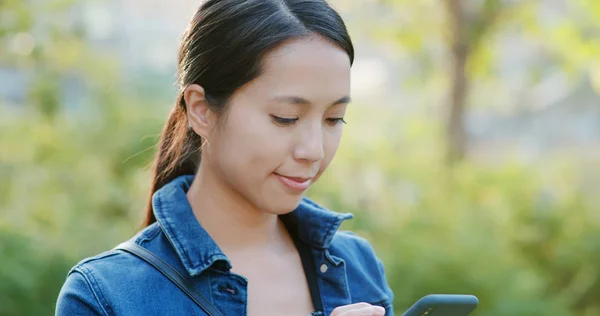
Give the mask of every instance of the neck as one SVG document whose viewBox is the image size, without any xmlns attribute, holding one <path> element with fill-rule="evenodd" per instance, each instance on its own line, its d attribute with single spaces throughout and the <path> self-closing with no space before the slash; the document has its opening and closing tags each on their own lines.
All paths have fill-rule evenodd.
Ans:
<svg viewBox="0 0 600 316">
<path fill-rule="evenodd" d="M 268 250 L 281 251 L 286 232 L 285 228 L 277 215 L 266 213 L 258 209 L 245 199 L 237 192 L 218 179 L 215 174 L 206 168 L 202 168 L 202 163 L 187 194 L 188 199 L 196 218 L 225 254 L 252 252 Z"/>
</svg>

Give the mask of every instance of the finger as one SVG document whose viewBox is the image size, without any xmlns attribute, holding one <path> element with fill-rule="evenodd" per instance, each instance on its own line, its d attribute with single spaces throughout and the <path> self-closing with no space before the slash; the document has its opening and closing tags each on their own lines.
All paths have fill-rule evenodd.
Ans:
<svg viewBox="0 0 600 316">
<path fill-rule="evenodd" d="M 367 303 L 361 302 L 362 303 L 357 303 L 348 305 L 340 306 L 334 309 L 331 314 L 330 316 L 341 316 L 345 313 L 349 311 L 365 308 L 373 306 Z"/>
<path fill-rule="evenodd" d="M 347 311 L 347 312 L 341 314 L 340 316 L 384 316 L 385 314 L 385 310 L 383 307 L 377 306 L 369 306 L 367 307 L 361 308 Z"/>
<path fill-rule="evenodd" d="M 384 307 L 378 306 L 372 306 L 374 310 L 373 312 L 373 316 L 385 316 L 386 311 Z"/>
</svg>

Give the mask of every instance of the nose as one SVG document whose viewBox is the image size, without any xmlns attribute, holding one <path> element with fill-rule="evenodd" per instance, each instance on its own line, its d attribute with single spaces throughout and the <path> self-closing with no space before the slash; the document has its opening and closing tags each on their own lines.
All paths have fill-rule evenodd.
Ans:
<svg viewBox="0 0 600 316">
<path fill-rule="evenodd" d="M 316 162 L 321 160 L 324 158 L 323 137 L 324 139 L 322 124 L 312 124 L 301 131 L 300 140 L 294 150 L 294 158 L 297 160 L 305 160 L 311 162 Z"/>
</svg>

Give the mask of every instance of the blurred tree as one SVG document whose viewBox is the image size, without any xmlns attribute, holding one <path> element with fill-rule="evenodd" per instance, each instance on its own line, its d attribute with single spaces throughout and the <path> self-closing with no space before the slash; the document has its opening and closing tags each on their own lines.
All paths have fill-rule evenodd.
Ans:
<svg viewBox="0 0 600 316">
<path fill-rule="evenodd" d="M 468 1 L 464 0 L 445 0 L 443 5 L 439 5 L 439 1 L 429 1 L 381 0 L 381 4 L 388 8 L 391 15 L 401 16 L 400 20 L 392 18 L 383 26 L 388 30 L 381 32 L 381 25 L 375 26 L 374 32 L 399 43 L 401 50 L 407 50 L 419 56 L 415 59 L 421 60 L 425 57 L 433 66 L 429 65 L 424 69 L 427 77 L 436 81 L 440 72 L 449 74 L 443 81 L 447 83 L 447 107 L 443 110 L 446 114 L 445 131 L 446 160 L 450 165 L 463 160 L 468 149 L 468 135 L 465 129 L 465 113 L 467 106 L 470 83 L 475 77 L 473 64 L 482 60 L 490 64 L 491 60 L 480 57 L 489 52 L 486 46 L 498 23 L 505 23 L 519 10 L 531 9 L 531 5 L 534 1 L 525 0 L 517 1 L 495 0 Z M 443 54 L 438 51 L 438 47 L 443 47 Z M 393 21 L 400 21 L 394 27 Z M 489 68 L 489 64 L 482 67 Z"/>
<path fill-rule="evenodd" d="M 447 159 L 450 164 L 463 159 L 467 149 L 468 136 L 465 130 L 464 118 L 470 77 L 467 71 L 467 65 L 472 57 L 472 54 L 478 50 L 483 38 L 489 36 L 488 32 L 493 28 L 496 21 L 501 14 L 505 13 L 509 6 L 501 0 L 485 0 L 481 3 L 479 8 L 470 1 L 458 0 L 445 0 L 450 34 L 448 43 L 451 59 L 451 94 L 448 117 L 446 125 L 447 149 Z"/>
<path fill-rule="evenodd" d="M 416 64 L 416 69 L 412 74 L 419 84 L 410 87 L 430 92 L 438 92 L 444 108 L 440 109 L 445 113 L 444 133 L 447 163 L 452 164 L 463 160 L 468 150 L 468 136 L 465 125 L 465 116 L 469 106 L 474 105 L 469 97 L 474 81 L 481 86 L 483 82 L 501 80 L 497 68 L 498 40 L 505 34 L 517 30 L 521 37 L 537 43 L 541 52 L 537 59 L 544 60 L 551 65 L 544 65 L 546 69 L 558 68 L 573 75 L 580 75 L 582 71 L 588 74 L 593 86 L 598 87 L 600 67 L 596 57 L 600 55 L 599 1 L 589 0 L 573 0 L 564 3 L 565 9 L 554 16 L 548 24 L 544 11 L 553 5 L 539 0 L 445 0 L 443 5 L 434 0 L 413 1 L 405 0 L 378 0 L 381 7 L 381 18 L 374 23 L 365 23 L 376 38 L 397 43 L 397 49 L 400 54 L 411 54 L 402 61 Z M 536 64 L 523 65 L 524 71 L 533 73 L 537 71 Z"/>
</svg>

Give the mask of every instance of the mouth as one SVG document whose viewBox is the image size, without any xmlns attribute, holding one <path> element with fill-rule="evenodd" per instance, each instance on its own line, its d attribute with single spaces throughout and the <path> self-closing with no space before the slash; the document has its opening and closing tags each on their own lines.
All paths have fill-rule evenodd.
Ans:
<svg viewBox="0 0 600 316">
<path fill-rule="evenodd" d="M 312 177 L 300 177 L 286 176 L 275 173 L 274 173 L 278 178 L 283 185 L 288 188 L 294 191 L 305 191 L 310 185 L 312 181 Z"/>
</svg>

